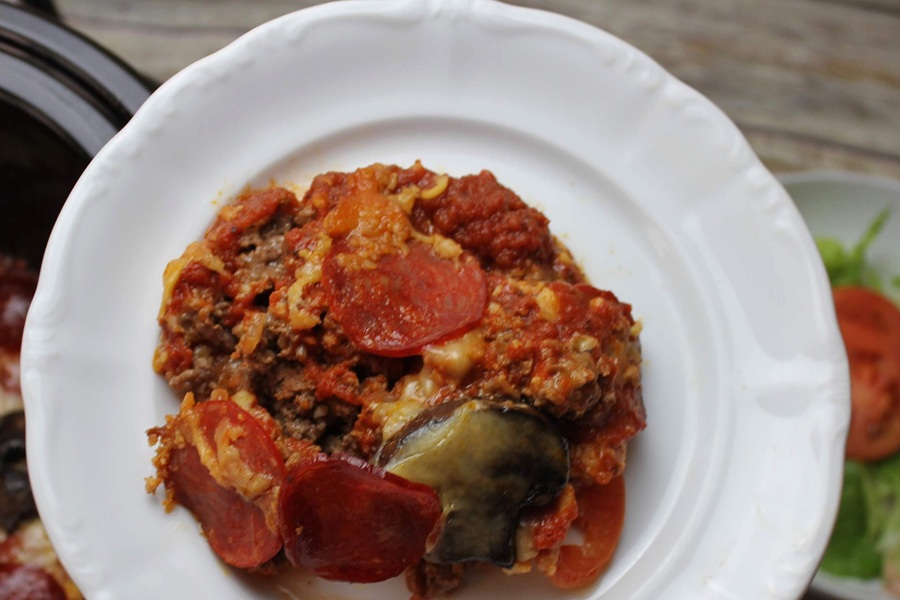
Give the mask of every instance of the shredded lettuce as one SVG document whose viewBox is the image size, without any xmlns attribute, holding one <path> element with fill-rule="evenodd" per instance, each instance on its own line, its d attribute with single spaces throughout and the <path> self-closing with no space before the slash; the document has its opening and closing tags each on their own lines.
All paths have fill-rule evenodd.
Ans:
<svg viewBox="0 0 900 600">
<path fill-rule="evenodd" d="M 849 460 L 845 462 L 842 496 L 834 530 L 820 566 L 822 570 L 837 576 L 870 579 L 900 572 L 900 454 L 872 464 Z M 821 236 L 816 241 L 832 286 L 860 285 L 884 292 L 883 277 L 869 265 L 866 258 L 868 248 L 881 232 L 889 216 L 889 210 L 884 210 L 874 219 L 858 242 L 848 250 L 837 239 Z M 900 275 L 890 280 L 891 285 L 900 289 Z"/>
<path fill-rule="evenodd" d="M 895 579 L 900 571 L 900 454 L 875 465 L 876 473 L 874 478 L 876 507 L 873 511 L 880 511 L 877 517 L 880 521 L 881 529 L 877 549 L 882 553 L 883 561 L 883 574 L 886 579 Z M 897 586 L 897 582 L 890 581 L 888 586 L 894 590 Z"/>
<path fill-rule="evenodd" d="M 838 576 L 868 579 L 879 577 L 883 568 L 882 557 L 878 549 L 878 536 L 873 531 L 878 514 L 872 512 L 871 477 L 866 466 L 861 463 L 849 461 L 845 464 L 843 488 L 838 515 L 830 541 L 820 565 L 822 570 Z"/>
<path fill-rule="evenodd" d="M 889 210 L 885 209 L 872 222 L 856 245 L 847 251 L 839 240 L 829 237 L 819 237 L 815 240 L 824 263 L 832 286 L 861 285 L 881 291 L 884 287 L 880 274 L 869 266 L 866 257 L 867 250 L 880 233 L 890 214 Z"/>
<path fill-rule="evenodd" d="M 823 570 L 838 576 L 868 579 L 880 577 L 887 567 L 900 559 L 900 456 L 895 456 L 877 463 L 863 463 L 856 461 L 846 461 L 844 473 L 844 482 L 839 512 L 831 539 L 821 564 Z"/>
</svg>

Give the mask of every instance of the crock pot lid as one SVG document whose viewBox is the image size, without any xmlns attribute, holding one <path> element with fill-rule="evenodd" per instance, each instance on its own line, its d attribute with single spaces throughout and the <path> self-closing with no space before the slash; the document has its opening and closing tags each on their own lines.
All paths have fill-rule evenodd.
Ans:
<svg viewBox="0 0 900 600">
<path fill-rule="evenodd" d="M 42 67 L 48 72 L 59 71 L 83 87 L 83 91 L 94 95 L 107 109 L 115 114 L 114 123 L 119 129 L 149 96 L 149 86 L 137 73 L 120 60 L 88 39 L 62 24 L 32 9 L 0 2 L 0 43 L 16 48 L 26 54 L 37 67 Z"/>
<path fill-rule="evenodd" d="M 60 80 L 22 58 L 8 54 L 0 53 L 0 102 L 10 102 L 31 113 L 55 129 L 59 134 L 72 140 L 90 156 L 94 156 L 118 131 L 118 125 L 110 121 L 108 114 L 103 112 L 94 104 Z"/>
</svg>

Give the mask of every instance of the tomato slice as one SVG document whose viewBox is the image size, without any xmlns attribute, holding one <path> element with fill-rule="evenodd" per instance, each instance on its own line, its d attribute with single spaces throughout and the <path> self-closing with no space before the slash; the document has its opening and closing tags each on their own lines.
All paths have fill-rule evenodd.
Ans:
<svg viewBox="0 0 900 600">
<path fill-rule="evenodd" d="M 847 457 L 864 461 L 879 460 L 900 451 L 900 309 L 884 296 L 868 288 L 849 286 L 834 289 L 834 296 L 837 318 L 847 351 L 851 378 L 851 420 L 846 449 Z"/>
<path fill-rule="evenodd" d="M 458 261 L 439 257 L 430 245 L 410 240 L 408 253 L 394 253 L 381 256 L 373 268 L 358 267 L 340 257 L 353 253 L 351 246 L 343 242 L 336 242 L 323 262 L 323 278 L 325 290 L 334 315 L 341 324 L 350 339 L 363 350 L 382 356 L 408 356 L 418 354 L 425 345 L 460 334 L 480 320 L 487 302 L 487 292 L 485 276 L 477 260 L 465 253 Z"/>
<path fill-rule="evenodd" d="M 355 582 L 376 582 L 396 576 L 424 555 L 426 543 L 441 515 L 441 507 L 436 493 L 432 488 L 403 479 L 357 459 L 340 455 L 333 455 L 304 463 L 289 475 L 280 497 L 281 531 L 285 541 L 285 554 L 291 563 L 327 579 Z"/>
<path fill-rule="evenodd" d="M 227 564 L 243 568 L 255 567 L 273 558 L 283 546 L 276 525 L 275 498 L 286 473 L 282 457 L 270 436 L 252 415 L 231 401 L 210 401 L 194 405 L 177 417 L 175 423 L 189 443 L 171 450 L 165 484 L 172 490 L 175 501 L 190 510 L 198 519 L 212 549 Z"/>
<path fill-rule="evenodd" d="M 67 596 L 64 590 L 54 577 L 45 570 L 35 566 L 15 564 L 0 565 L 0 598 L 7 600 L 66 600 Z"/>
<path fill-rule="evenodd" d="M 593 581 L 609 564 L 619 541 L 624 523 L 625 505 L 625 489 L 624 480 L 620 475 L 604 485 L 593 485 L 576 492 L 579 514 L 573 524 L 583 533 L 584 543 L 580 545 L 561 545 L 555 571 L 550 577 L 553 584 L 560 589 L 572 589 L 581 587 Z"/>
</svg>

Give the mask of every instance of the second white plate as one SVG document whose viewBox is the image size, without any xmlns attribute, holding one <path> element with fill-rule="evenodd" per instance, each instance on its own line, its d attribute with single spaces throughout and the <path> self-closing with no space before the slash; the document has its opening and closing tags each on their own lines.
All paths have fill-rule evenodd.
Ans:
<svg viewBox="0 0 900 600">
<path fill-rule="evenodd" d="M 880 212 L 889 208 L 892 213 L 881 233 L 867 251 L 867 258 L 872 267 L 887 278 L 900 274 L 900 181 L 849 172 L 814 171 L 781 175 L 780 179 L 791 196 L 814 235 L 834 237 L 849 247 L 855 244 Z M 881 580 L 866 581 L 835 577 L 820 571 L 813 581 L 812 589 L 833 598 L 844 600 L 897 600 L 884 590 Z M 895 288 L 888 286 L 885 291 L 897 302 L 900 298 Z"/>
</svg>

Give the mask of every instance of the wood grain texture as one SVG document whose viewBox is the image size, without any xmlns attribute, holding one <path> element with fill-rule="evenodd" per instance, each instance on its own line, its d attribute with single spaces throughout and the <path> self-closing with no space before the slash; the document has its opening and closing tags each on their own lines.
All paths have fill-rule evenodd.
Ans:
<svg viewBox="0 0 900 600">
<path fill-rule="evenodd" d="M 643 2 L 585 2 L 578 0 L 562 0 L 552 4 L 559 11 L 595 24 L 639 47 L 675 75 L 711 99 L 736 122 L 766 164 L 775 171 L 817 168 L 836 168 L 900 176 L 900 2 L 885 0 L 864 3 L 851 0 L 654 0 Z M 517 4 L 544 8 L 549 2 L 538 0 L 516 0 Z"/>
<path fill-rule="evenodd" d="M 738 125 L 764 163 L 775 172 L 805 169 L 840 169 L 875 173 L 900 179 L 900 0 L 513 0 L 513 4 L 558 12 L 602 28 L 644 51 L 677 77 L 710 98 Z M 262 22 L 319 2 L 278 0 L 56 0 L 61 14 L 68 23 L 95 39 L 155 80 L 163 81 L 188 64 L 220 48 Z"/>
</svg>

